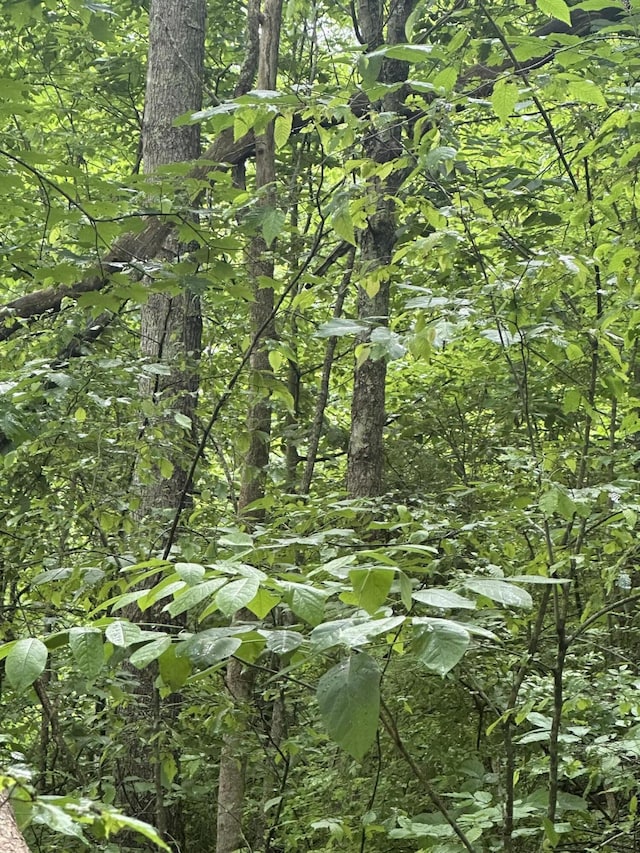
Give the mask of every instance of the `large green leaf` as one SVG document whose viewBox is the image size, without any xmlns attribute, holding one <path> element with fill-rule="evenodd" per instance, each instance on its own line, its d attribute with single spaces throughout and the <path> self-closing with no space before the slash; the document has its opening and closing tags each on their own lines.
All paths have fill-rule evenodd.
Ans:
<svg viewBox="0 0 640 853">
<path fill-rule="evenodd" d="M 342 661 L 322 676 L 317 687 L 317 699 L 322 717 L 330 737 L 357 760 L 361 760 L 374 741 L 377 729 L 380 703 L 379 685 L 380 681 L 380 672 L 375 660 L 368 655 L 362 653 L 353 655 Z"/>
<path fill-rule="evenodd" d="M 123 620 L 116 620 L 107 627 L 105 633 L 106 638 L 114 645 L 120 647 L 127 647 L 142 640 L 142 632 L 139 626 L 130 622 Z"/>
<path fill-rule="evenodd" d="M 226 578 L 214 578 L 190 587 L 186 589 L 167 605 L 163 609 L 168 611 L 173 617 L 191 609 L 202 602 L 203 600 L 212 596 L 226 583 Z"/>
<path fill-rule="evenodd" d="M 405 617 L 401 615 L 385 617 L 380 619 L 366 619 L 359 616 L 325 622 L 315 627 L 310 636 L 311 643 L 315 652 L 323 651 L 334 646 L 341 645 L 351 649 L 367 645 L 374 637 L 395 631 L 405 622 Z"/>
<path fill-rule="evenodd" d="M 69 631 L 69 645 L 74 659 L 83 675 L 90 679 L 95 678 L 100 672 L 104 664 L 103 634 L 101 630 L 93 628 L 75 627 Z"/>
<path fill-rule="evenodd" d="M 5 661 L 5 671 L 8 682 L 17 692 L 21 692 L 32 684 L 44 671 L 49 651 L 43 642 L 35 638 L 27 638 L 18 641 L 12 648 Z"/>
<path fill-rule="evenodd" d="M 473 601 L 447 589 L 431 588 L 432 589 L 418 590 L 412 593 L 412 598 L 416 601 L 434 607 L 444 609 L 466 609 L 473 610 L 476 606 Z"/>
<path fill-rule="evenodd" d="M 423 665 L 443 676 L 452 669 L 460 661 L 470 644 L 471 638 L 470 634 L 463 625 L 449 620 L 433 618 L 415 618 L 413 622 L 417 629 L 417 636 L 412 646 L 412 650 Z"/>
<path fill-rule="evenodd" d="M 259 580 L 255 577 L 247 577 L 232 581 L 224 586 L 218 593 L 216 597 L 216 604 L 219 610 L 225 615 L 230 616 L 234 614 L 253 600 L 259 589 Z"/>
<path fill-rule="evenodd" d="M 506 606 L 520 607 L 525 608 L 531 608 L 533 604 L 531 596 L 528 592 L 515 585 L 499 579 L 467 578 L 464 582 L 465 587 L 483 596 Z"/>
<path fill-rule="evenodd" d="M 545 14 L 569 24 L 571 23 L 571 17 L 569 7 L 565 1 L 566 0 L 536 0 L 537 7 Z"/>
<path fill-rule="evenodd" d="M 142 669 L 165 652 L 171 645 L 171 637 L 167 636 L 162 636 L 142 646 L 134 651 L 130 657 L 131 664 L 137 668 Z"/>
<path fill-rule="evenodd" d="M 351 569 L 349 574 L 359 606 L 370 614 L 374 614 L 387 599 L 395 574 L 393 569 L 381 567 Z"/>
</svg>

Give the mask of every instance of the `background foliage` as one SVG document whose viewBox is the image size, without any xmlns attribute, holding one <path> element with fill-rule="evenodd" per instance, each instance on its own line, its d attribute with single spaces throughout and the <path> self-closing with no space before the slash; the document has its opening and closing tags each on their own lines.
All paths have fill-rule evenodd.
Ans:
<svg viewBox="0 0 640 853">
<path fill-rule="evenodd" d="M 51 288 L 68 288 L 51 310 L 24 316 L 3 308 L 0 414 L 3 507 L 1 519 L 2 780 L 33 850 L 124 850 L 161 841 L 123 799 L 119 768 L 134 744 L 147 748 L 166 802 L 181 804 L 190 851 L 214 849 L 211 820 L 223 736 L 239 730 L 248 766 L 246 849 L 299 851 L 634 850 L 638 843 L 636 791 L 640 750 L 637 599 L 639 416 L 638 168 L 640 163 L 638 11 L 587 0 L 569 10 L 562 0 L 501 4 L 416 3 L 406 27 L 406 43 L 362 49 L 347 10 L 333 4 L 286 4 L 277 90 L 233 96 L 245 48 L 243 5 L 209 3 L 204 109 L 183 122 L 200 122 L 207 143 L 230 127 L 236 139 L 275 120 L 277 179 L 275 206 L 253 191 L 251 160 L 243 188 L 228 168 L 195 177 L 189 165 L 164 169 L 160 190 L 139 172 L 146 51 L 145 3 L 22 0 L 3 4 L 0 128 L 0 265 L 3 303 Z M 140 380 L 168 369 L 139 356 L 139 308 L 151 292 L 176 293 L 185 288 L 201 297 L 205 323 L 195 435 L 211 427 L 176 540 L 167 554 L 154 523 L 139 519 L 140 487 L 156 476 L 171 478 L 176 451 L 191 455 L 190 422 L 141 392 Z M 344 492 L 353 363 L 387 360 L 384 494 L 365 501 Z M 190 250 L 180 262 L 112 270 L 107 287 L 78 295 L 71 287 L 98 269 L 117 237 L 144 228 L 146 215 L 173 218 Z M 253 286 L 246 252 L 258 233 L 274 259 L 277 336 L 269 341 L 271 376 L 256 379 L 245 367 Z M 236 513 L 242 461 L 250 440 L 244 418 L 256 383 L 271 405 L 273 423 L 263 518 L 251 525 Z M 390 174 L 397 177 L 395 246 L 389 263 L 374 269 L 360 262 L 357 247 Z M 131 723 L 139 673 L 151 671 L 164 702 L 181 697 L 177 720 L 160 728 Z M 391 283 L 391 319 L 365 339 L 356 304 L 358 286 L 374 296 L 385 281 Z M 221 674 L 232 656 L 256 673 L 253 700 L 239 705 L 225 692 Z M 332 369 L 311 490 L 302 488 L 324 365 Z M 383 163 L 366 156 L 366 140 L 391 128 L 401 133 L 402 153 Z M 383 59 L 409 63 L 407 83 L 379 82 Z M 393 88 L 405 98 L 397 112 L 377 108 Z"/>
</svg>

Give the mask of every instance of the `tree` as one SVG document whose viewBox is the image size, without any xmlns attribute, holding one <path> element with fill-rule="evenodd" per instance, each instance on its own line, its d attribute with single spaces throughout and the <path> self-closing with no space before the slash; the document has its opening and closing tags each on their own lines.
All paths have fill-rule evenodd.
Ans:
<svg viewBox="0 0 640 853">
<path fill-rule="evenodd" d="M 175 51 L 178 14 L 196 49 L 204 29 L 187 27 L 192 4 L 153 4 L 150 19 L 151 55 L 145 84 L 147 16 L 137 3 L 117 0 L 108 8 L 70 0 L 60 4 L 7 3 L 1 135 L 3 329 L 0 407 L 3 491 L 1 538 L 2 785 L 14 788 L 14 813 L 30 846 L 97 850 L 163 844 L 150 822 L 180 850 L 438 850 L 624 850 L 635 843 L 637 829 L 637 430 L 637 10 L 532 4 L 517 9 L 480 1 L 453 7 L 360 3 L 354 7 L 209 4 L 205 60 L 196 76 L 180 61 L 163 91 L 153 50 L 183 61 L 192 48 Z M 206 151 L 155 154 L 145 146 L 199 135 Z M 155 102 L 160 136 L 150 136 L 148 122 Z"/>
</svg>

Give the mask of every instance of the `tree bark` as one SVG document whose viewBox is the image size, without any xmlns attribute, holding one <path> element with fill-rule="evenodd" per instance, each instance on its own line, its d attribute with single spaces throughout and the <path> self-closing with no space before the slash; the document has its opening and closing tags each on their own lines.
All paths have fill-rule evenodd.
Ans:
<svg viewBox="0 0 640 853">
<path fill-rule="evenodd" d="M 139 504 L 136 513 L 152 550 L 163 544 L 167 526 L 181 501 L 186 482 L 194 429 L 184 431 L 177 425 L 175 415 L 181 415 L 193 424 L 198 386 L 197 366 L 201 347 L 202 318 L 198 298 L 184 287 L 178 294 L 152 293 L 141 308 L 141 353 L 146 364 L 161 364 L 166 370 L 146 374 L 140 384 L 140 392 L 149 407 L 143 430 L 144 444 L 138 457 L 136 477 Z M 200 142 L 198 125 L 173 127 L 175 117 L 201 107 L 206 9 L 206 0 L 152 0 L 150 9 L 149 50 L 143 125 L 143 167 L 161 196 L 168 192 L 179 199 L 170 179 L 157 172 L 162 166 L 198 159 Z M 158 670 L 151 666 L 140 673 L 135 699 L 129 708 L 128 723 L 135 734 L 126 761 L 122 786 L 129 809 L 133 808 L 137 818 L 152 822 L 175 851 L 185 851 L 181 804 L 166 805 L 161 770 L 162 759 L 170 749 L 170 740 L 163 743 L 162 733 L 174 726 L 181 700 L 174 695 L 171 702 L 162 702 L 154 682 Z M 168 269 L 184 252 L 172 229 L 155 226 L 153 254 L 161 257 Z M 170 623 L 169 618 L 153 610 L 144 612 L 144 623 Z M 127 786 L 127 777 L 146 781 L 146 791 L 138 793 L 135 783 Z M 133 606 L 127 614 L 133 620 L 140 621 L 140 612 Z M 158 455 L 171 464 L 161 472 Z"/>
<path fill-rule="evenodd" d="M 8 796 L 5 790 L 0 795 L 0 853 L 30 853 L 29 849 L 16 823 Z"/>
<path fill-rule="evenodd" d="M 347 489 L 354 498 L 379 495 L 383 489 L 383 478 L 386 362 L 383 358 L 373 359 L 369 357 L 355 366 L 347 476 Z M 403 172 L 396 169 L 384 180 L 373 178 L 369 187 L 375 198 L 375 209 L 360 237 L 361 272 L 364 277 L 389 265 L 395 243 L 395 198 L 404 177 Z M 367 323 L 368 331 L 360 337 L 359 343 L 366 345 L 374 327 L 389 324 L 390 282 L 382 274 L 377 292 L 360 287 L 358 294 L 358 318 Z M 385 127 L 372 124 L 366 134 L 364 144 L 366 155 L 380 165 L 402 156 L 401 123 L 396 122 Z M 379 47 L 382 40 L 382 4 L 377 0 L 363 0 L 359 6 L 359 30 L 369 50 Z M 405 25 L 416 0 L 399 0 L 392 7 L 387 26 L 387 44 L 395 44 L 405 41 Z M 380 81 L 387 84 L 406 81 L 408 70 L 407 63 L 384 58 L 380 74 Z M 382 99 L 373 109 L 392 114 L 397 113 L 403 102 L 405 95 L 401 88 Z"/>
<path fill-rule="evenodd" d="M 275 336 L 273 317 L 274 297 L 273 288 L 263 286 L 264 279 L 272 279 L 274 270 L 273 258 L 261 234 L 252 239 L 249 251 L 249 268 L 253 283 L 253 299 L 250 311 L 251 330 L 256 344 L 250 356 L 251 397 L 247 419 L 249 446 L 245 456 L 238 505 L 239 512 L 251 525 L 262 517 L 263 511 L 250 506 L 264 495 L 270 446 L 271 404 L 267 385 L 263 380 L 271 375 L 266 341 Z M 216 853 L 230 853 L 247 846 L 243 823 L 247 756 L 246 742 L 247 732 L 240 726 L 225 735 L 220 758 L 217 817 Z M 276 85 L 282 6 L 282 0 L 266 0 L 262 10 L 258 68 L 258 89 L 274 90 Z M 273 123 L 269 123 L 263 134 L 256 139 L 256 191 L 260 194 L 261 204 L 266 207 L 275 207 L 275 149 Z M 232 659 L 227 667 L 226 678 L 227 689 L 234 702 L 248 706 L 253 694 L 253 672 L 236 659 Z"/>
</svg>

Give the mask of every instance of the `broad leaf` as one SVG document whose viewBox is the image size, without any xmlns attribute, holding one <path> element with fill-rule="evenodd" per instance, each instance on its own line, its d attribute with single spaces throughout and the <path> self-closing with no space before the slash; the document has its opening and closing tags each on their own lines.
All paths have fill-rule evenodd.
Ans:
<svg viewBox="0 0 640 853">
<path fill-rule="evenodd" d="M 130 657 L 130 663 L 137 668 L 141 669 L 145 667 L 154 660 L 155 660 L 171 646 L 171 637 L 167 636 L 162 636 L 150 643 L 144 645 L 134 651 Z"/>
<path fill-rule="evenodd" d="M 374 614 L 387 599 L 395 574 L 393 569 L 378 567 L 373 568 L 353 569 L 348 573 L 359 605 L 370 614 Z"/>
<path fill-rule="evenodd" d="M 565 0 L 536 0 L 536 4 L 540 11 L 549 16 L 562 21 L 567 24 L 571 25 L 571 20 L 570 9 Z"/>
<path fill-rule="evenodd" d="M 380 681 L 380 672 L 374 659 L 365 654 L 355 654 L 344 660 L 330 670 L 320 679 L 317 690 L 317 699 L 321 715 L 330 737 L 357 760 L 361 760 L 374 741 L 377 729 L 380 703 L 379 685 Z"/>
<path fill-rule="evenodd" d="M 43 672 L 47 662 L 48 650 L 44 643 L 34 638 L 27 638 L 17 641 L 7 656 L 5 663 L 5 672 L 8 682 L 16 692 L 21 692 L 31 685 Z"/>
<path fill-rule="evenodd" d="M 469 632 L 460 624 L 449 620 L 439 619 L 414 619 L 414 624 L 418 629 L 418 634 L 412 645 L 412 650 L 422 664 L 443 676 L 451 670 L 460 661 L 470 644 L 471 638 Z"/>
<path fill-rule="evenodd" d="M 103 668 L 104 662 L 103 633 L 99 629 L 91 628 L 73 627 L 69 633 L 69 645 L 74 659 L 83 675 L 89 679 L 95 678 Z"/>
<path fill-rule="evenodd" d="M 469 589 L 491 600 L 507 606 L 530 608 L 534 605 L 532 599 L 528 592 L 515 585 L 499 579 L 469 578 L 464 581 L 464 585 Z"/>
<path fill-rule="evenodd" d="M 216 597 L 216 604 L 219 610 L 225 615 L 230 616 L 249 604 L 258 592 L 259 586 L 259 580 L 255 577 L 246 577 L 231 582 L 225 585 L 218 593 Z"/>
<path fill-rule="evenodd" d="M 114 645 L 120 647 L 127 647 L 142 640 L 142 632 L 138 625 L 122 620 L 116 620 L 107 627 L 105 633 L 106 638 Z"/>
<path fill-rule="evenodd" d="M 434 607 L 445 609 L 467 609 L 472 610 L 476 608 L 475 602 L 452 591 L 445 589 L 431 588 L 433 589 L 419 590 L 412 593 L 412 598 L 421 603 Z"/>
<path fill-rule="evenodd" d="M 519 90 L 516 84 L 506 79 L 500 79 L 495 83 L 491 97 L 491 102 L 494 110 L 497 116 L 504 125 L 511 114 L 512 114 L 519 97 Z"/>
</svg>

